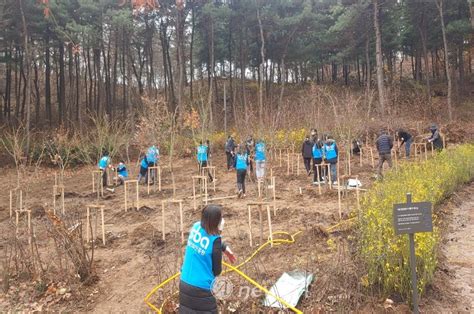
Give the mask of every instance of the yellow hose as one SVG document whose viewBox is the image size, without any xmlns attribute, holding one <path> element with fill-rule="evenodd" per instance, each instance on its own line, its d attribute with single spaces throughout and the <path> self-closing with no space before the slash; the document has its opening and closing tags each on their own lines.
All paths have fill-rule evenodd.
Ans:
<svg viewBox="0 0 474 314">
<path fill-rule="evenodd" d="M 247 263 L 254 258 L 256 254 L 269 244 L 278 245 L 286 243 L 291 244 L 295 242 L 294 237 L 302 232 L 299 231 L 292 235 L 290 233 L 281 231 L 277 231 L 272 233 L 272 235 L 287 235 L 291 239 L 277 239 L 269 240 L 263 244 L 258 247 L 249 257 L 237 266 L 233 266 L 223 261 L 223 265 L 229 268 L 229 269 L 222 272 L 222 274 L 228 273 L 234 271 L 260 290 L 273 297 L 279 302 L 298 314 L 302 314 L 303 312 L 290 305 L 283 299 L 270 293 L 267 289 L 259 284 L 254 280 L 238 269 Z M 158 290 L 179 276 L 181 272 L 178 272 L 173 275 L 152 289 L 147 295 L 143 301 L 153 310 L 157 313 L 161 314 L 166 303 L 171 297 L 175 295 L 179 291 L 176 291 L 171 295 L 166 298 L 161 305 L 159 309 L 150 302 L 149 301 L 150 297 Z"/>
</svg>

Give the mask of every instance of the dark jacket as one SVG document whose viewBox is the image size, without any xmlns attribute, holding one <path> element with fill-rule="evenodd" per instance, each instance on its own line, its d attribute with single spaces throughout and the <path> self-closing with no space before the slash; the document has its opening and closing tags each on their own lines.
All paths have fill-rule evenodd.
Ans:
<svg viewBox="0 0 474 314">
<path fill-rule="evenodd" d="M 234 151 L 236 146 L 235 143 L 234 139 L 232 138 L 231 138 L 227 140 L 225 146 L 225 151 L 228 152 L 232 152 Z"/>
<path fill-rule="evenodd" d="M 398 138 L 402 140 L 403 141 L 399 144 L 402 145 L 410 139 L 412 138 L 412 135 L 407 132 L 403 130 L 399 130 L 401 131 L 398 131 Z"/>
<path fill-rule="evenodd" d="M 302 149 L 301 151 L 303 158 L 312 158 L 312 150 L 314 143 L 310 140 L 305 140 L 302 145 Z"/>
<path fill-rule="evenodd" d="M 443 143 L 442 138 L 437 128 L 431 128 L 432 135 L 431 136 L 429 139 L 429 141 L 433 143 L 434 148 L 438 149 L 439 150 L 443 149 Z"/>
<path fill-rule="evenodd" d="M 376 141 L 376 147 L 380 155 L 381 154 L 390 154 L 393 146 L 393 140 L 390 136 L 386 134 L 383 134 L 379 136 L 379 137 Z"/>
</svg>

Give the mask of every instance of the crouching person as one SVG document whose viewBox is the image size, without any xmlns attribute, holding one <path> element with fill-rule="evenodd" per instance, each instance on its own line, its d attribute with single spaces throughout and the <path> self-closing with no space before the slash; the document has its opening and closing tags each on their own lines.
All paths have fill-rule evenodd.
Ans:
<svg viewBox="0 0 474 314">
<path fill-rule="evenodd" d="M 200 313 L 218 313 L 216 300 L 211 291 L 215 278 L 221 274 L 222 268 L 222 252 L 226 255 L 231 263 L 235 262 L 236 258 L 229 246 L 222 242 L 221 235 L 224 225 L 224 220 L 222 216 L 222 208 L 218 205 L 209 205 L 203 208 L 201 219 L 192 226 L 188 239 L 181 271 L 181 278 L 179 286 L 179 313 L 183 314 Z"/>
<path fill-rule="evenodd" d="M 129 176 L 127 168 L 123 160 L 119 162 L 119 163 L 117 166 L 117 185 L 123 185 L 126 180 L 128 180 Z"/>
</svg>

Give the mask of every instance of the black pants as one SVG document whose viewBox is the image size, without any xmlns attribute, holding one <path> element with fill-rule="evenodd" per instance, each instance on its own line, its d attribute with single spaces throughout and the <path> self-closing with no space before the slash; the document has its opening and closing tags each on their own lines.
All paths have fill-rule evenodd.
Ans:
<svg viewBox="0 0 474 314">
<path fill-rule="evenodd" d="M 199 174 L 202 175 L 200 174 L 204 175 L 203 171 L 202 173 L 202 168 L 205 167 L 209 166 L 208 165 L 207 161 L 200 161 L 199 163 L 198 161 L 199 169 Z M 207 170 L 210 181 L 211 183 L 213 180 L 213 178 L 209 170 Z"/>
<path fill-rule="evenodd" d="M 313 161 L 314 177 L 313 181 L 316 182 L 321 182 L 323 177 L 322 169 L 321 165 L 322 161 L 322 158 L 314 158 Z M 319 177 L 318 179 L 318 175 L 319 173 Z"/>
<path fill-rule="evenodd" d="M 153 183 L 156 178 L 156 169 L 152 169 L 150 172 L 151 178 L 148 178 L 148 168 L 145 175 L 145 182 L 148 182 L 148 180 L 151 180 Z M 156 163 L 154 162 L 148 162 L 148 167 L 155 167 L 156 165 Z"/>
<path fill-rule="evenodd" d="M 102 183 L 104 187 L 107 187 L 108 185 L 108 179 L 107 172 L 107 168 L 101 170 L 102 172 Z"/>
<path fill-rule="evenodd" d="M 217 314 L 217 303 L 215 298 L 210 291 L 206 290 L 190 285 L 189 285 L 182 281 L 180 281 L 179 288 L 179 300 L 180 304 L 179 311 L 180 314 Z"/>
<path fill-rule="evenodd" d="M 245 179 L 247 171 L 245 170 L 237 170 L 237 185 L 238 191 L 242 190 L 242 191 L 245 195 Z"/>
<path fill-rule="evenodd" d="M 227 168 L 229 171 L 232 167 L 233 169 L 234 163 L 234 158 L 232 153 L 226 151 L 227 161 Z"/>
<path fill-rule="evenodd" d="M 311 159 L 313 158 L 308 158 L 304 157 L 303 160 L 304 158 L 304 164 L 307 174 L 309 174 L 311 169 Z"/>
</svg>

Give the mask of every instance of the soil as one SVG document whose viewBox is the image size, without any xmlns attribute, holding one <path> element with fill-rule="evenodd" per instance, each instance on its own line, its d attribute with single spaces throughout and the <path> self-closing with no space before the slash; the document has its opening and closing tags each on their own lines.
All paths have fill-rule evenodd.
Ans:
<svg viewBox="0 0 474 314">
<path fill-rule="evenodd" d="M 172 162 L 176 189 L 174 197 L 168 159 L 164 157 L 162 173 L 163 190 L 147 195 L 146 186 L 140 185 L 140 210 L 130 208 L 125 212 L 123 186 L 117 187 L 114 193 L 105 191 L 105 197 L 98 200 L 91 187 L 91 167 L 85 167 L 65 173 L 65 192 L 66 215 L 58 217 L 65 222 L 84 219 L 86 204 L 105 204 L 106 245 L 102 244 L 101 234 L 96 213 L 92 213 L 92 227 L 99 231 L 94 243 L 94 258 L 93 268 L 98 280 L 82 284 L 72 271 L 72 264 L 61 250 L 56 247 L 50 233 L 45 212 L 51 210 L 54 169 L 41 169 L 37 172 L 29 171 L 23 199 L 26 208 L 34 210 L 32 221 L 40 259 L 46 272 L 33 277 L 14 273 L 6 293 L 0 294 L 0 309 L 31 311 L 38 310 L 61 311 L 124 312 L 150 311 L 143 299 L 155 286 L 180 270 L 185 246 L 181 242 L 178 205 L 167 205 L 165 215 L 165 242 L 163 238 L 161 201 L 172 198 L 184 200 L 184 215 L 185 237 L 189 227 L 200 218 L 200 209 L 193 209 L 191 176 L 198 172 L 193 159 L 180 159 Z M 295 243 L 266 247 L 241 269 L 249 276 L 268 288 L 285 272 L 300 269 L 313 273 L 315 278 L 307 297 L 303 297 L 298 307 L 306 313 L 318 313 L 322 311 L 345 311 L 357 309 L 361 311 L 383 311 L 383 300 L 367 296 L 360 286 L 361 269 L 352 258 L 355 248 L 349 223 L 333 229 L 327 229 L 339 222 L 337 190 L 329 190 L 324 185 L 321 195 L 305 173 L 287 175 L 286 162 L 272 164 L 277 186 L 276 216 L 272 216 L 273 231 L 284 231 L 295 235 Z M 447 258 L 443 259 L 437 272 L 433 290 L 444 291 L 438 278 L 448 279 L 449 284 L 458 289 L 434 303 L 429 294 L 423 305 L 436 313 L 459 305 L 453 301 L 454 296 L 464 299 L 471 298 L 472 310 L 472 244 L 473 224 L 468 221 L 467 212 L 472 223 L 473 185 L 469 193 L 459 196 L 469 200 L 447 216 L 453 219 L 448 233 L 454 240 L 444 240 L 442 250 Z M 255 179 L 247 181 L 246 198 L 218 200 L 224 206 L 225 228 L 222 236 L 242 261 L 252 254 L 258 245 L 266 241 L 268 234 L 265 214 L 263 220 L 263 239 L 259 238 L 258 213 L 253 214 L 254 247 L 249 247 L 247 203 L 258 201 Z M 2 169 L 0 204 L 0 249 L 4 250 L 16 232 L 9 219 L 9 190 L 13 188 L 16 181 L 15 169 Z M 225 156 L 218 155 L 212 160 L 217 167 L 216 192 L 210 187 L 210 197 L 235 195 L 235 172 L 224 169 Z M 258 297 L 243 301 L 234 296 L 220 303 L 223 312 L 249 313 L 264 310 Z M 361 166 L 356 161 L 352 166 L 352 173 L 357 174 L 365 189 L 372 185 L 374 171 L 368 163 Z M 354 193 L 350 192 L 342 200 L 342 217 L 346 218 L 358 209 Z M 176 291 L 177 283 L 176 279 L 168 286 L 151 297 L 150 302 L 159 307 L 164 299 Z M 21 218 L 18 240 L 27 248 L 26 225 Z M 227 274 L 236 287 L 247 284 L 235 274 Z M 166 306 L 166 312 L 175 309 L 176 297 L 172 297 Z M 5 263 L 2 264 L 1 288 L 6 286 Z M 137 162 L 130 165 L 133 175 L 137 174 Z M 401 313 L 408 308 L 402 304 L 394 307 Z M 465 302 L 457 309 L 466 311 L 469 302 Z"/>
</svg>

